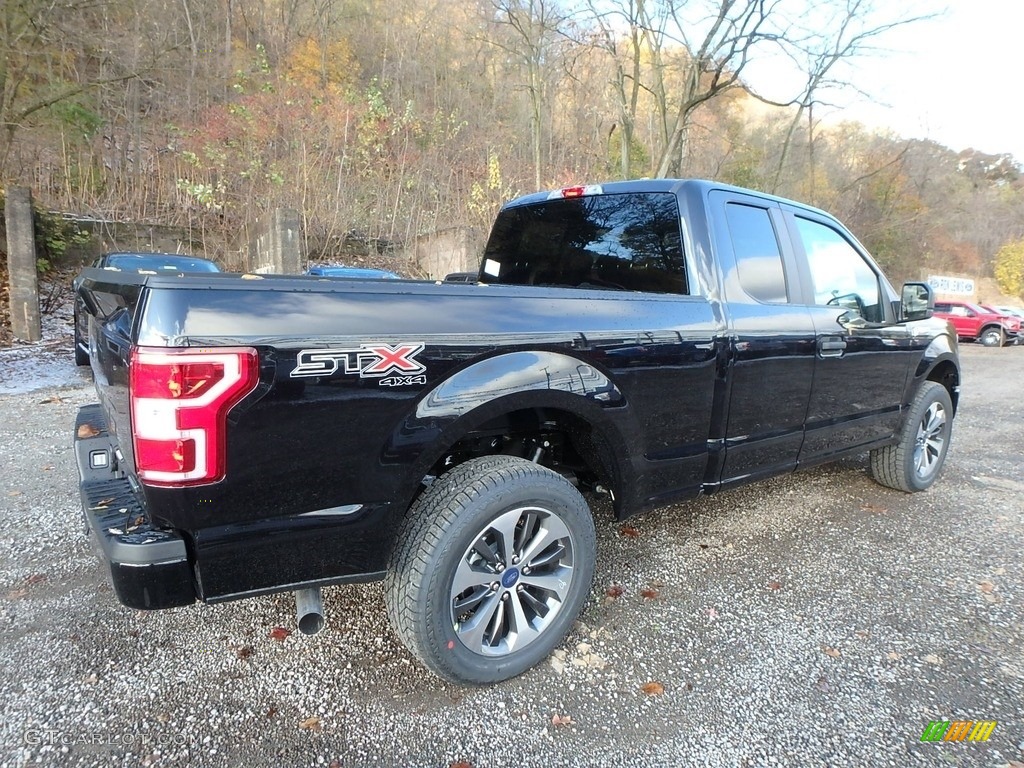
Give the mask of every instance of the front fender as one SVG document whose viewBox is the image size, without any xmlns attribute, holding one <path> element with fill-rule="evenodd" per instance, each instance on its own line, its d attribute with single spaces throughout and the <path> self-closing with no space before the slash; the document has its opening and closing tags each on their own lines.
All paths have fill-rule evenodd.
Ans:
<svg viewBox="0 0 1024 768">
<path fill-rule="evenodd" d="M 923 352 L 911 379 L 904 397 L 904 403 L 909 404 L 924 380 L 935 380 L 949 387 L 955 412 L 958 402 L 960 374 L 959 351 L 957 337 L 951 326 L 947 326 L 948 330 L 933 337 Z"/>
</svg>

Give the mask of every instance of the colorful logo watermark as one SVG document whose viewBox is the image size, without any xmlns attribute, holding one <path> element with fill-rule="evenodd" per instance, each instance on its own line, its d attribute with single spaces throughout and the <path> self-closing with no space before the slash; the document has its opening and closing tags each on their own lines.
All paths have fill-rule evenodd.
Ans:
<svg viewBox="0 0 1024 768">
<path fill-rule="evenodd" d="M 924 731 L 920 739 L 923 742 L 956 741 L 984 742 L 988 740 L 997 724 L 997 720 L 985 721 L 930 721 Z"/>
</svg>

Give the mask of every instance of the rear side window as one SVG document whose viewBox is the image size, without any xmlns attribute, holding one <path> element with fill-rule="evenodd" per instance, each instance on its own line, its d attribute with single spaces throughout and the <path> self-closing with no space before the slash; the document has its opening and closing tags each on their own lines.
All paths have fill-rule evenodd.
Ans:
<svg viewBox="0 0 1024 768">
<path fill-rule="evenodd" d="M 555 286 L 665 293 L 687 293 L 677 202 L 671 193 L 628 193 L 552 200 L 503 210 L 496 221 L 486 248 L 482 280 L 494 284 Z"/>
<path fill-rule="evenodd" d="M 777 238 L 768 210 L 753 206 L 729 202 L 726 206 L 726 217 L 736 259 L 740 283 L 746 293 L 761 303 L 784 303 L 789 302 L 782 257 Z"/>
</svg>

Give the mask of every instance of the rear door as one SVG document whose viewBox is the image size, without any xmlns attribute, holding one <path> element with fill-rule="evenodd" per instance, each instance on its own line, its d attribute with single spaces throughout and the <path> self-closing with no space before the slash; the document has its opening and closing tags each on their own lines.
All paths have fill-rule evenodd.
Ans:
<svg viewBox="0 0 1024 768">
<path fill-rule="evenodd" d="M 798 461 L 815 364 L 815 328 L 809 308 L 801 302 L 800 279 L 781 208 L 775 201 L 725 190 L 713 190 L 709 197 L 731 328 L 728 409 L 724 438 L 724 457 L 707 481 L 728 485 L 794 469 Z"/>
<path fill-rule="evenodd" d="M 911 367 L 919 356 L 919 344 L 914 341 L 905 324 L 897 324 L 893 307 L 895 292 L 853 237 L 833 219 L 805 209 L 784 205 L 784 212 L 805 285 L 803 300 L 814 321 L 816 356 L 814 378 L 808 409 L 805 439 L 799 455 L 800 464 L 817 463 L 845 450 L 875 443 L 892 435 L 898 426 Z"/>
</svg>

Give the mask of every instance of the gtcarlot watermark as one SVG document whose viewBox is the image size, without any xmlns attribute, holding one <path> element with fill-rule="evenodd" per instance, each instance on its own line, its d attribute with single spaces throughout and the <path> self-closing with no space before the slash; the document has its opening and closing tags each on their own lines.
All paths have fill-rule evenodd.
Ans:
<svg viewBox="0 0 1024 768">
<path fill-rule="evenodd" d="M 69 732 L 53 728 L 38 727 L 26 729 L 23 734 L 23 744 L 30 746 L 62 746 L 97 745 L 120 746 L 150 745 L 167 746 L 184 744 L 187 740 L 186 734 L 171 732 L 133 732 L 110 730 L 105 730 L 90 732 Z"/>
</svg>

